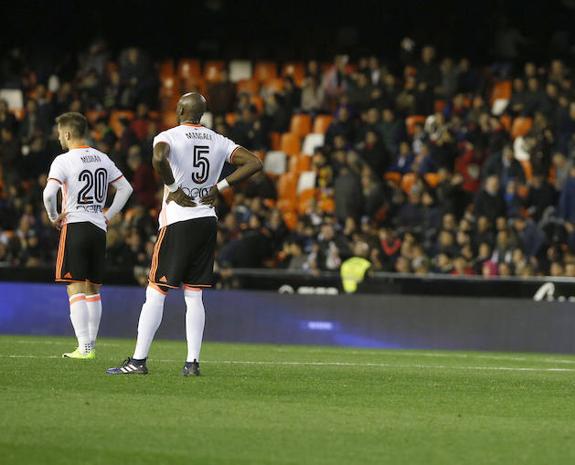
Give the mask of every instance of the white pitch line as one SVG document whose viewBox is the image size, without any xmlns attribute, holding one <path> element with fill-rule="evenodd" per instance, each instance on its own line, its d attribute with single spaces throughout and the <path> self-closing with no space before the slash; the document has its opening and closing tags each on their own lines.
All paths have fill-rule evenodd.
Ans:
<svg viewBox="0 0 575 465">
<path fill-rule="evenodd" d="M 384 355 L 410 357 L 448 358 L 475 359 L 509 361 L 545 363 L 575 364 L 575 359 L 563 359 L 544 357 L 535 355 L 528 357 L 500 355 L 455 353 L 445 352 L 423 352 L 419 353 L 415 352 L 404 352 L 394 349 L 385 350 L 383 348 L 378 354 Z M 64 341 L 60 342 L 38 341 L 32 341 L 23 339 L 14 341 L 19 344 L 31 344 L 35 345 L 39 344 L 52 345 L 68 345 L 69 343 Z M 311 348 L 304 351 L 307 353 L 328 354 L 339 354 L 340 352 L 336 350 L 324 349 L 315 349 Z M 342 348 L 347 354 L 360 355 L 373 355 L 376 354 L 368 349 L 364 350 L 358 350 L 352 349 L 346 350 Z M 98 347 L 120 347 L 121 343 L 99 342 Z M 278 348 L 273 348 L 272 352 L 284 353 L 289 351 L 288 349 Z"/>
<path fill-rule="evenodd" d="M 484 371 L 506 371 L 529 372 L 575 372 L 575 368 L 565 368 L 553 367 L 549 368 L 529 367 L 480 366 L 460 366 L 438 365 L 406 364 L 379 363 L 325 362 L 300 362 L 280 361 L 276 362 L 272 361 L 245 361 L 223 360 L 205 360 L 201 363 L 213 364 L 272 366 L 308 366 L 358 367 L 375 368 L 428 369 L 451 370 Z M 0 354 L 0 358 L 58 359 L 62 357 L 57 355 L 46 356 L 6 354 Z M 155 362 L 168 363 L 173 363 L 180 362 L 180 360 L 168 359 L 154 359 Z"/>
</svg>

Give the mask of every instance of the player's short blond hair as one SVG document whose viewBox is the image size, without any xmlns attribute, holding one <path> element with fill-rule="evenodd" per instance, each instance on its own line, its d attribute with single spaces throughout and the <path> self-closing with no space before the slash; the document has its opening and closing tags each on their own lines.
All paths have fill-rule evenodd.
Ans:
<svg viewBox="0 0 575 465">
<path fill-rule="evenodd" d="M 86 117 L 80 113 L 76 112 L 67 112 L 57 117 L 55 121 L 60 126 L 69 129 L 73 137 L 78 138 L 82 138 L 85 136 L 88 126 Z"/>
</svg>

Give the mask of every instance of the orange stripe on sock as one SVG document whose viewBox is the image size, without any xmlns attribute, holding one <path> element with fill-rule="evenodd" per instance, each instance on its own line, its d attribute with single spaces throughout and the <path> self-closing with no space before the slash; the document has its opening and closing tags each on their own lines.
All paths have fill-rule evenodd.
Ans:
<svg viewBox="0 0 575 465">
<path fill-rule="evenodd" d="M 86 296 L 86 301 L 89 302 L 96 302 L 101 300 L 101 298 L 99 294 L 95 295 Z"/>
<path fill-rule="evenodd" d="M 78 294 L 73 296 L 69 299 L 70 305 L 72 305 L 77 302 L 79 301 L 86 300 L 86 296 L 83 294 Z"/>
</svg>

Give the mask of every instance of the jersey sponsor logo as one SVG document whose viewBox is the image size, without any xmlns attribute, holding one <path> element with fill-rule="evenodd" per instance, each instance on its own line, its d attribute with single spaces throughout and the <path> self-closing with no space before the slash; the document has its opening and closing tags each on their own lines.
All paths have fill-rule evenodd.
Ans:
<svg viewBox="0 0 575 465">
<path fill-rule="evenodd" d="M 80 211 L 88 213 L 102 213 L 103 209 L 101 205 L 77 205 L 76 207 L 76 211 Z"/>
<path fill-rule="evenodd" d="M 186 195 L 192 198 L 201 198 L 205 196 L 209 193 L 209 189 L 207 187 L 197 188 L 189 188 L 184 186 L 180 186 Z"/>
</svg>

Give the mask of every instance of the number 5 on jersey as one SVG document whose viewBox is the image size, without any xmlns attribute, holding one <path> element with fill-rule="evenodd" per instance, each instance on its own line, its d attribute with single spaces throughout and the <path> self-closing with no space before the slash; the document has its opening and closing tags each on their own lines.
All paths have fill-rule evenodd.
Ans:
<svg viewBox="0 0 575 465">
<path fill-rule="evenodd" d="M 195 145 L 193 152 L 193 167 L 197 169 L 197 171 L 194 171 L 191 176 L 193 182 L 197 184 L 202 184 L 206 182 L 208 178 L 209 174 L 210 165 L 209 160 L 205 155 L 209 154 L 209 146 L 199 146 Z"/>
</svg>

